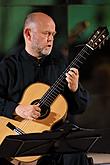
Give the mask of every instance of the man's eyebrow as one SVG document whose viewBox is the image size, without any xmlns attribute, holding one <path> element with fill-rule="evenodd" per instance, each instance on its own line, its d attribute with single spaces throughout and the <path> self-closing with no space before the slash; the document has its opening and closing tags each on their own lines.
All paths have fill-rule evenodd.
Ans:
<svg viewBox="0 0 110 165">
<path fill-rule="evenodd" d="M 56 35 L 57 32 L 56 31 L 52 32 L 47 30 L 42 33 L 50 33 L 54 35 Z"/>
</svg>

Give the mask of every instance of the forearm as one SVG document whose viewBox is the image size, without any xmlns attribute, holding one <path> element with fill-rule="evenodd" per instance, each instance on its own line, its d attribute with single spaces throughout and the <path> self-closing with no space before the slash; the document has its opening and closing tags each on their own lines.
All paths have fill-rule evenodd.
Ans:
<svg viewBox="0 0 110 165">
<path fill-rule="evenodd" d="M 67 100 L 68 104 L 68 108 L 70 113 L 73 114 L 77 114 L 81 113 L 85 111 L 88 104 L 89 99 L 89 95 L 87 91 L 83 88 L 81 84 L 80 83 L 76 92 L 74 92 L 68 91 L 68 95 L 66 90 L 65 95 L 65 96 Z"/>
<path fill-rule="evenodd" d="M 75 107 L 76 111 L 76 114 L 81 113 L 82 113 L 86 110 L 88 103 L 89 99 L 89 95 L 87 91 L 88 90 L 86 90 L 81 86 L 83 85 L 79 85 L 78 89 L 74 94 L 73 92 L 74 97 L 73 95 L 75 102 L 76 109 Z"/>
<path fill-rule="evenodd" d="M 11 118 L 15 117 L 13 116 L 15 109 L 18 105 L 18 104 L 12 101 L 10 101 L 6 99 L 0 97 L 0 115 L 3 116 L 10 118 Z"/>
</svg>

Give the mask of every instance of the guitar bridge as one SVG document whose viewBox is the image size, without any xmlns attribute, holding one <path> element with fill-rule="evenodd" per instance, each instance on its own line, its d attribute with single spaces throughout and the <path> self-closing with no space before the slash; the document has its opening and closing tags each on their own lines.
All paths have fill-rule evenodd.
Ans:
<svg viewBox="0 0 110 165">
<path fill-rule="evenodd" d="M 8 122 L 6 126 L 16 133 L 17 135 L 21 135 L 26 133 L 20 129 L 21 128 L 16 127 L 12 124 L 9 122 Z"/>
</svg>

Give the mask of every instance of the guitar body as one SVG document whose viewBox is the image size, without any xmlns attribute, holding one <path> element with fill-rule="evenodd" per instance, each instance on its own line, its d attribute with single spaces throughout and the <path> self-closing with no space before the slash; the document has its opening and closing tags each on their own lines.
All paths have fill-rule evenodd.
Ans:
<svg viewBox="0 0 110 165">
<path fill-rule="evenodd" d="M 63 96 L 62 95 L 58 95 L 58 96 L 51 105 L 50 109 L 50 113 L 49 114 L 47 117 L 43 119 L 39 119 L 35 121 L 27 120 L 19 118 L 17 120 L 9 119 L 5 117 L 0 117 L 0 132 L 1 130 L 0 137 L 0 144 L 4 140 L 6 136 L 11 135 L 16 135 L 16 133 L 9 128 L 8 129 L 7 125 L 9 122 L 15 126 L 19 128 L 27 134 L 28 133 L 38 133 L 42 132 L 46 130 L 51 130 L 51 129 L 53 125 L 61 120 L 66 117 L 67 109 L 67 103 Z M 48 85 L 40 83 L 37 83 L 30 85 L 25 91 L 20 103 L 21 104 L 26 105 L 31 104 L 34 100 L 38 99 L 39 100 L 46 92 L 50 87 Z M 31 162 L 38 159 L 41 156 L 28 156 L 26 157 L 16 157 L 15 159 L 19 160 L 20 161 L 27 162 Z"/>
</svg>

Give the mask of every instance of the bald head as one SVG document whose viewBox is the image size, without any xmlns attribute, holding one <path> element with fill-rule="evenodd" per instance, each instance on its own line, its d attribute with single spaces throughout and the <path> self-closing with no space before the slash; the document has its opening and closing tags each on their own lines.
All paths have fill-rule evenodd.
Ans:
<svg viewBox="0 0 110 165">
<path fill-rule="evenodd" d="M 29 26 L 33 27 L 35 25 L 33 24 L 40 25 L 41 23 L 45 24 L 43 23 L 49 22 L 50 22 L 50 21 L 54 23 L 53 19 L 51 17 L 44 13 L 40 12 L 35 12 L 30 14 L 26 17 L 25 21 L 24 28 L 28 26 L 29 28 Z"/>
<path fill-rule="evenodd" d="M 43 55 L 47 55 L 51 52 L 53 45 L 54 36 L 56 32 L 55 28 L 55 24 L 52 18 L 46 14 L 41 12 L 35 12 L 28 15 L 25 21 L 24 28 L 24 35 L 25 43 L 26 47 L 25 48 L 28 53 L 34 56 L 39 57 L 43 54 Z"/>
</svg>

